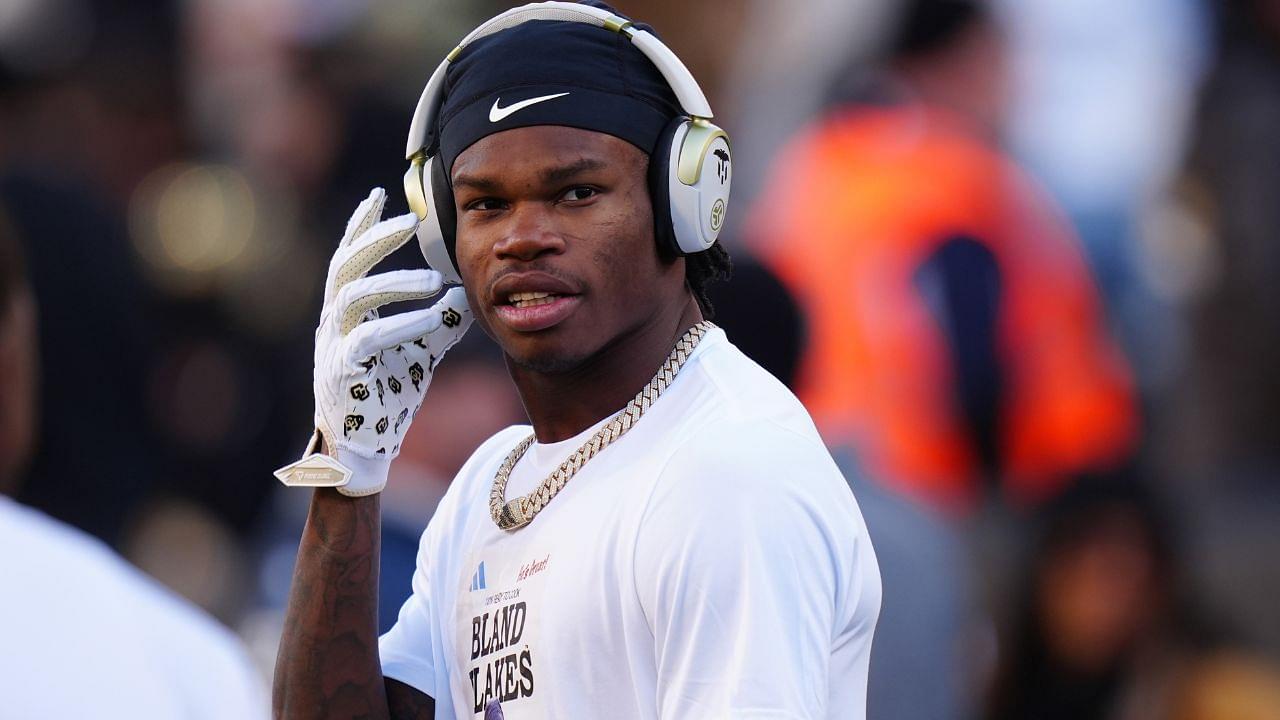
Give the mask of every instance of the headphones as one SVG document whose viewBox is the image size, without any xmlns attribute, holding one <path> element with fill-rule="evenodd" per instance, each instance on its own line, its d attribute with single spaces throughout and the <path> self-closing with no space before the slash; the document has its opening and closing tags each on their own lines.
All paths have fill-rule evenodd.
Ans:
<svg viewBox="0 0 1280 720">
<path fill-rule="evenodd" d="M 468 44 L 478 39 L 535 20 L 582 22 L 625 35 L 658 69 L 675 94 L 685 115 L 676 117 L 661 134 L 650 162 L 649 183 L 654 209 L 655 230 L 660 247 L 678 256 L 708 250 L 716 241 L 724 222 L 731 182 L 731 157 L 727 133 L 709 121 L 714 116 L 703 92 L 680 59 L 651 33 L 635 28 L 630 20 L 593 6 L 557 1 L 531 3 L 507 11 L 478 26 L 455 47 L 434 71 L 420 97 L 410 128 L 405 151 L 410 164 L 403 181 L 410 210 L 422 220 L 418 230 L 419 245 L 426 262 L 450 283 L 462 283 L 456 267 L 456 210 L 449 180 L 442 164 L 438 162 L 437 117 L 444 99 L 443 85 L 447 68 Z"/>
</svg>

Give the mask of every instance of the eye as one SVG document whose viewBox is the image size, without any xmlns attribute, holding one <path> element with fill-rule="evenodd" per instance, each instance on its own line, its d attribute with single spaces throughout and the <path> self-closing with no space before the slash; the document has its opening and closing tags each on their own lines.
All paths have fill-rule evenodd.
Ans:
<svg viewBox="0 0 1280 720">
<path fill-rule="evenodd" d="M 465 211 L 478 211 L 482 212 L 502 210 L 506 207 L 506 203 L 496 198 L 487 197 L 477 199 L 466 203 L 464 207 Z"/>
<path fill-rule="evenodd" d="M 562 202 L 577 202 L 589 200 L 600 194 L 598 189 L 588 186 L 575 186 L 565 191 L 558 199 Z"/>
</svg>

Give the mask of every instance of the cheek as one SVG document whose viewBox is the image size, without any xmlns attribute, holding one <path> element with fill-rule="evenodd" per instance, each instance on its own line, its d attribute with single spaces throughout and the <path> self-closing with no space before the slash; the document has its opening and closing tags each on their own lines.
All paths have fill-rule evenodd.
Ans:
<svg viewBox="0 0 1280 720">
<path fill-rule="evenodd" d="M 483 297 L 483 283 L 478 280 L 484 278 L 484 253 L 480 251 L 480 242 L 475 235 L 458 232 L 454 255 L 456 267 L 462 280 L 468 303 L 472 309 L 475 322 L 487 335 L 492 335 L 489 329 L 489 323 L 485 313 L 487 302 Z"/>
<path fill-rule="evenodd" d="M 659 278 L 667 269 L 658 254 L 654 238 L 653 221 L 647 195 L 634 193 L 623 198 L 619 211 L 597 229 L 596 236 L 603 240 L 593 251 L 593 264 L 598 268 L 614 295 L 633 298 L 652 295 Z"/>
</svg>

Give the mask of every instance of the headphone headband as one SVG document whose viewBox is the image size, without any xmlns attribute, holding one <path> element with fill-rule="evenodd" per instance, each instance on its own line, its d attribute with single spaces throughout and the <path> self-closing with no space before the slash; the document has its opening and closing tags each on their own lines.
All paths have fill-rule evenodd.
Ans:
<svg viewBox="0 0 1280 720">
<path fill-rule="evenodd" d="M 683 62 L 655 36 L 646 31 L 636 29 L 629 20 L 592 6 L 560 1 L 548 1 L 529 4 L 511 9 L 485 22 L 470 33 L 453 49 L 433 72 L 417 104 L 406 144 L 406 157 L 412 160 L 418 155 L 425 159 L 426 150 L 436 138 L 428 138 L 443 99 L 443 86 L 448 65 L 473 41 L 533 20 L 554 20 L 589 24 L 625 35 L 655 65 L 675 94 L 684 112 L 694 118 L 710 119 L 713 114 L 704 94 Z"/>
</svg>

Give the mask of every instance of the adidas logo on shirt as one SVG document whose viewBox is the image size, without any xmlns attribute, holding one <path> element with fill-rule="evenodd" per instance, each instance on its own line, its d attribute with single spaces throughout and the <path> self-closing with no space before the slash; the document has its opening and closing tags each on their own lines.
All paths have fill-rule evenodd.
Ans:
<svg viewBox="0 0 1280 720">
<path fill-rule="evenodd" d="M 484 563 L 482 560 L 479 564 L 472 578 L 469 590 L 473 591 L 486 589 L 486 585 L 484 567 Z"/>
</svg>

